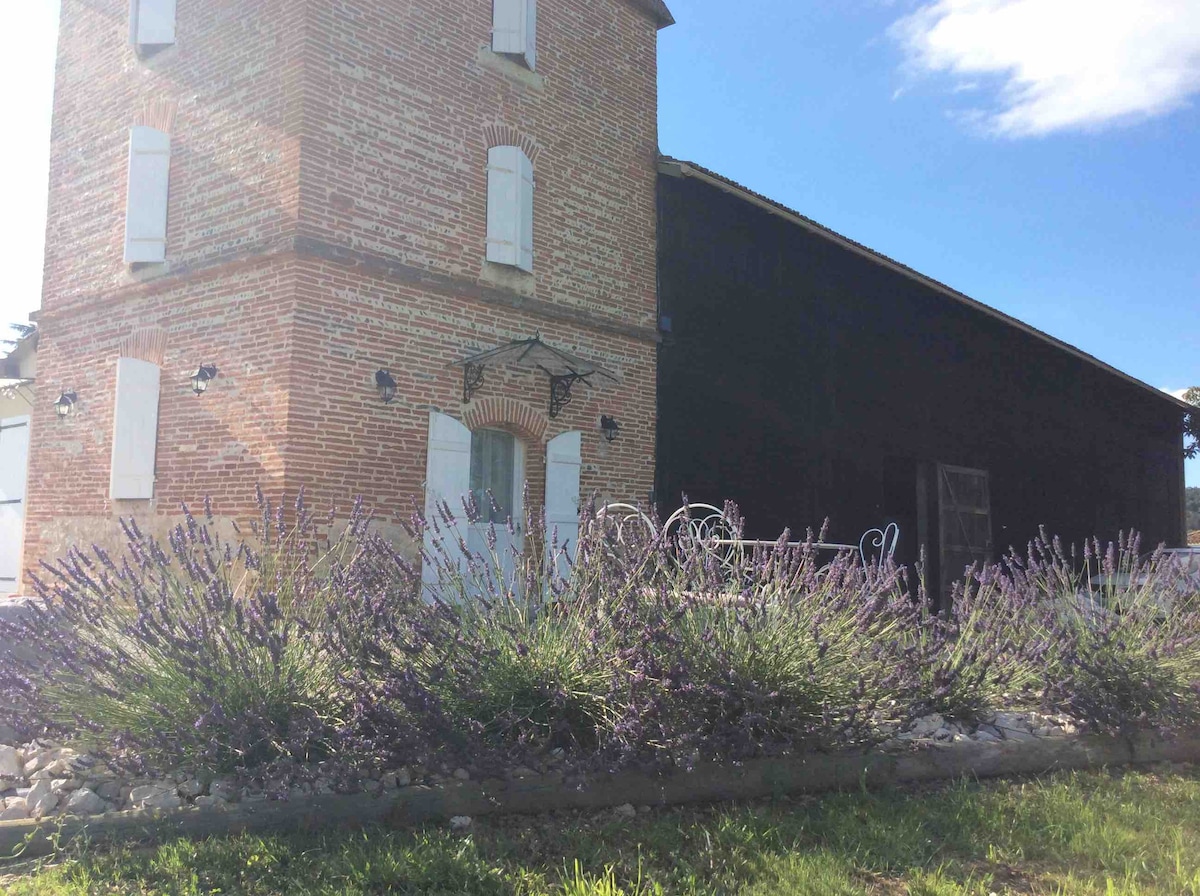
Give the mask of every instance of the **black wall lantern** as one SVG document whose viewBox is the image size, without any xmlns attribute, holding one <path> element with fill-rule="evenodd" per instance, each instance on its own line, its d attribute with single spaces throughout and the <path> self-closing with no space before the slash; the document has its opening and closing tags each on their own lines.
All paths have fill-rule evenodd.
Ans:
<svg viewBox="0 0 1200 896">
<path fill-rule="evenodd" d="M 208 386 L 209 382 L 215 378 L 218 372 L 217 368 L 212 365 L 202 365 L 191 377 L 192 390 L 198 396 L 204 393 Z"/>
<path fill-rule="evenodd" d="M 396 382 L 390 373 L 386 370 L 381 369 L 375 374 L 375 379 L 381 400 L 386 404 L 390 404 L 395 398 L 397 389 Z"/>
<path fill-rule="evenodd" d="M 63 392 L 53 405 L 58 419 L 64 419 L 72 414 L 73 408 L 77 401 L 77 395 L 73 392 Z"/>
<path fill-rule="evenodd" d="M 607 442 L 611 443 L 616 441 L 621 427 L 614 417 L 604 415 L 601 417 L 600 426 Z"/>
</svg>

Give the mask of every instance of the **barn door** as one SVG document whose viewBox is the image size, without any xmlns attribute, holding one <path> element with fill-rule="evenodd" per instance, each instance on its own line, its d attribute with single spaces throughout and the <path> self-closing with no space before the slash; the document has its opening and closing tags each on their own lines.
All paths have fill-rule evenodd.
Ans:
<svg viewBox="0 0 1200 896">
<path fill-rule="evenodd" d="M 16 593 L 19 589 L 20 570 L 23 534 L 24 507 L 30 434 L 30 417 L 24 416 L 0 420 L 0 595 Z"/>
<path fill-rule="evenodd" d="M 938 466 L 938 482 L 940 546 L 940 564 L 943 594 L 949 595 L 951 585 L 962 578 L 965 568 L 974 563 L 986 563 L 992 561 L 992 535 L 990 505 L 989 479 L 987 471 L 943 465 Z"/>
<path fill-rule="evenodd" d="M 468 536 L 468 525 L 461 500 L 470 491 L 471 456 L 471 432 L 455 418 L 433 411 L 430 416 L 427 463 L 425 514 L 428 525 L 425 535 L 425 552 L 463 570 L 466 564 L 466 557 L 460 549 L 460 542 L 465 544 Z M 423 563 L 422 578 L 425 586 L 440 593 L 438 564 Z M 454 516 L 454 527 L 448 531 L 442 522 L 438 507 L 443 502 L 448 503 Z M 444 549 L 436 550 L 433 544 L 435 537 L 442 540 Z M 433 531 L 436 519 L 439 531 Z"/>
<path fill-rule="evenodd" d="M 556 570 L 559 576 L 566 578 L 576 555 L 579 527 L 581 451 L 582 435 L 578 430 L 561 434 L 547 444 L 546 475 L 546 521 L 548 549 L 552 540 L 560 549 L 555 554 Z"/>
</svg>

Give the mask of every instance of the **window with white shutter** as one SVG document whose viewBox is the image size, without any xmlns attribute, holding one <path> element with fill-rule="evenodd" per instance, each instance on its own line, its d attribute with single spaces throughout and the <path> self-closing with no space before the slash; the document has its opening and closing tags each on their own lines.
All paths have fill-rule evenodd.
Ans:
<svg viewBox="0 0 1200 896">
<path fill-rule="evenodd" d="M 149 499 L 153 497 L 154 489 L 160 382 L 160 368 L 155 364 L 134 358 L 121 358 L 118 363 L 111 468 L 110 495 L 111 499 Z"/>
<path fill-rule="evenodd" d="M 487 209 L 487 261 L 512 266 L 528 272 L 533 271 L 533 200 L 534 184 L 532 162 L 519 146 L 500 146 L 489 149 Z"/>
<path fill-rule="evenodd" d="M 175 44 L 176 0 L 131 0 L 130 11 L 130 26 L 131 42 L 139 49 L 160 47 Z"/>
<path fill-rule="evenodd" d="M 581 453 L 582 433 L 577 431 L 561 433 L 549 442 L 546 449 L 546 474 L 545 497 L 547 540 L 547 551 L 551 553 L 557 573 L 562 578 L 568 578 L 576 556 L 579 533 Z"/>
<path fill-rule="evenodd" d="M 536 0 L 493 0 L 493 33 L 492 48 L 494 52 L 521 58 L 530 70 L 536 70 Z"/>
<path fill-rule="evenodd" d="M 439 580 L 445 576 L 465 571 L 466 558 L 460 549 L 460 543 L 467 544 L 468 526 L 463 509 L 462 499 L 470 492 L 472 449 L 472 433 L 458 420 L 437 412 L 431 412 L 428 440 L 427 467 L 425 487 L 425 512 L 428 525 L 423 545 L 427 555 L 442 558 L 442 563 L 424 563 L 422 571 L 423 584 L 436 595 L 454 587 L 453 583 Z M 448 530 L 438 506 L 444 503 L 448 504 L 454 517 L 453 524 Z M 442 550 L 438 549 L 436 541 L 442 542 Z"/>
<path fill-rule="evenodd" d="M 171 141 L 169 134 L 147 126 L 137 126 L 131 129 L 129 154 L 126 216 L 125 263 L 160 263 L 166 261 L 166 247 Z"/>
</svg>

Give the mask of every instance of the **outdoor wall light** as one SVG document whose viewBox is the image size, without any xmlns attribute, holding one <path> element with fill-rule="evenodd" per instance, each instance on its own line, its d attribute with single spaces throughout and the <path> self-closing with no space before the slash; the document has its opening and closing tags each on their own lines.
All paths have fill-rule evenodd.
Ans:
<svg viewBox="0 0 1200 896">
<path fill-rule="evenodd" d="M 208 386 L 209 382 L 215 378 L 218 372 L 217 368 L 212 365 L 202 365 L 191 377 L 192 390 L 198 396 L 204 393 Z"/>
<path fill-rule="evenodd" d="M 386 404 L 390 404 L 395 398 L 397 389 L 395 380 L 387 370 L 381 369 L 375 374 L 375 380 L 381 400 Z"/>
<path fill-rule="evenodd" d="M 72 414 L 73 408 L 77 401 L 77 395 L 73 392 L 63 392 L 53 405 L 58 419 L 64 419 Z"/>
<path fill-rule="evenodd" d="M 604 415 L 601 417 L 600 426 L 607 442 L 611 443 L 616 441 L 621 427 L 614 417 Z"/>
</svg>

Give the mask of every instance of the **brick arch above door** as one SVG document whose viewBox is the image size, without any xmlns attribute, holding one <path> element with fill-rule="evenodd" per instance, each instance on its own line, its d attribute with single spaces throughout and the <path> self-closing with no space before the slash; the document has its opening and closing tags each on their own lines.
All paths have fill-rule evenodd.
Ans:
<svg viewBox="0 0 1200 896">
<path fill-rule="evenodd" d="M 495 428 L 504 429 L 512 432 L 528 443 L 535 445 L 544 444 L 550 421 L 545 411 L 511 398 L 501 397 L 488 397 L 475 401 L 463 415 L 463 423 L 472 431 L 485 428 Z"/>
</svg>

